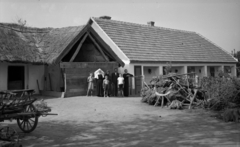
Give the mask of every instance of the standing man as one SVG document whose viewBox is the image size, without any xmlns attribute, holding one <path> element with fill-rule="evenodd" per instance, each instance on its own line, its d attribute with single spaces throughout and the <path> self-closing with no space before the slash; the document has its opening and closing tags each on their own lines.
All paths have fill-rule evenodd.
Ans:
<svg viewBox="0 0 240 147">
<path fill-rule="evenodd" d="M 113 87 L 112 91 L 113 89 L 112 94 L 112 95 L 117 97 L 118 93 L 118 80 L 117 80 L 119 76 L 119 74 L 117 70 L 117 68 L 115 68 L 113 74 L 112 72 L 112 77 L 110 78 L 112 78 L 111 82 Z"/>
<path fill-rule="evenodd" d="M 124 96 L 127 97 L 129 96 L 129 77 L 133 77 L 133 75 L 129 73 L 128 72 L 126 68 L 124 71 L 123 77 L 124 79 Z"/>
</svg>

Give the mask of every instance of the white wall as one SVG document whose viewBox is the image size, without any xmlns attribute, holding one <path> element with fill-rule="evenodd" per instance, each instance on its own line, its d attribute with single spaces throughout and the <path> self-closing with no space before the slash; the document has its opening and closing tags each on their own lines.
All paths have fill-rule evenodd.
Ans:
<svg viewBox="0 0 240 147">
<path fill-rule="evenodd" d="M 204 78 L 204 66 L 196 66 L 195 69 L 195 74 L 199 76 L 198 77 L 202 78 L 203 76 Z"/>
<path fill-rule="evenodd" d="M 171 68 L 172 73 L 180 74 L 183 74 L 184 73 L 184 69 L 183 66 L 172 66 L 172 70 Z M 176 72 L 177 69 L 177 73 Z"/>
<path fill-rule="evenodd" d="M 43 89 L 44 65 L 34 65 L 28 64 L 16 63 L 12 63 L 0 62 L 0 90 L 7 90 L 8 80 L 8 66 L 24 66 L 25 70 L 25 81 L 24 86 L 25 84 L 25 89 L 34 89 L 36 93 L 39 93 L 37 84 L 37 80 L 38 80 L 40 89 L 41 91 Z"/>
<path fill-rule="evenodd" d="M 157 67 L 145 66 L 143 70 L 144 71 L 144 75 L 145 81 L 146 83 L 150 83 L 150 80 L 154 77 L 158 76 L 159 74 L 159 67 Z M 151 70 L 151 73 L 148 72 L 148 70 Z"/>
<path fill-rule="evenodd" d="M 36 93 L 39 93 L 38 89 L 37 80 L 38 80 L 40 90 L 43 90 L 44 82 L 44 65 L 29 65 L 29 80 L 28 85 L 29 83 L 29 89 L 34 89 Z"/>
</svg>

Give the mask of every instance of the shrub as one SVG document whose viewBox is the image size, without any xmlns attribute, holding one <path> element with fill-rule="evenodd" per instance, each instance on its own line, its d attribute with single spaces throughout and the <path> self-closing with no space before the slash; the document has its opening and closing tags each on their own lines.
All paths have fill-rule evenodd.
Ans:
<svg viewBox="0 0 240 147">
<path fill-rule="evenodd" d="M 215 110 L 221 110 L 225 108 L 232 107 L 239 104 L 239 98 L 240 82 L 237 78 L 233 78 L 227 77 L 229 78 L 213 77 L 206 77 L 201 80 L 201 85 L 202 89 L 206 91 L 207 100 L 208 104 L 207 107 L 211 108 Z"/>
</svg>

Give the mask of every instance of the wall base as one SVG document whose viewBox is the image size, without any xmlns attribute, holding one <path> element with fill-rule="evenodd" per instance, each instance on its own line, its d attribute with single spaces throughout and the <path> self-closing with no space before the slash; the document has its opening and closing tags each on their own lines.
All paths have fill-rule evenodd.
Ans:
<svg viewBox="0 0 240 147">
<path fill-rule="evenodd" d="M 50 96 L 60 98 L 64 98 L 64 96 L 65 92 L 61 92 L 51 91 L 46 91 L 40 90 L 40 94 L 44 96 Z"/>
</svg>

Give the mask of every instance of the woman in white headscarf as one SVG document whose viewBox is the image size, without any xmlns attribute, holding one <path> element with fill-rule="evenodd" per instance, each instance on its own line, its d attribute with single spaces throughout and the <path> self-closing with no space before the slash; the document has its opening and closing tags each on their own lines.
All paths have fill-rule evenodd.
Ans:
<svg viewBox="0 0 240 147">
<path fill-rule="evenodd" d="M 98 77 L 96 77 L 97 79 L 97 96 L 102 97 L 103 97 L 104 92 L 103 88 L 102 84 L 103 86 L 103 80 L 104 76 L 103 78 L 104 73 L 101 69 L 97 69 L 99 70 L 95 71 L 95 75 Z"/>
</svg>

